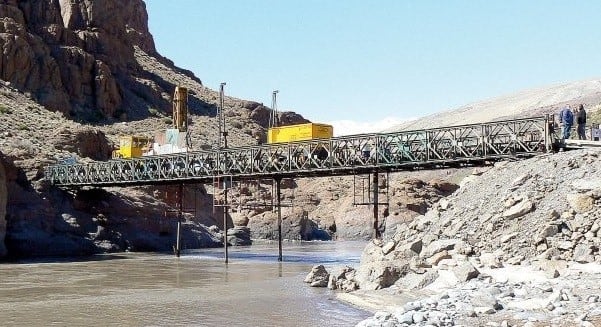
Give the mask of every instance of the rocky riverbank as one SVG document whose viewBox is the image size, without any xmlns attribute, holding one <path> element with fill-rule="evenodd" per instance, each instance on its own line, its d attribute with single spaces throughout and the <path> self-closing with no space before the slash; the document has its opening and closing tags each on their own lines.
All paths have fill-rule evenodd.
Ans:
<svg viewBox="0 0 601 327">
<path fill-rule="evenodd" d="M 429 211 L 410 222 L 399 224 L 393 236 L 371 242 L 363 252 L 360 267 L 329 275 L 330 287 L 352 292 L 339 294 L 340 298 L 376 311 L 375 316 L 362 322 L 359 326 L 454 326 L 594 326 L 600 323 L 601 223 L 601 150 L 581 150 L 545 155 L 522 161 L 496 163 L 494 167 L 477 169 L 462 181 L 460 189 L 448 197 L 442 199 Z"/>
</svg>

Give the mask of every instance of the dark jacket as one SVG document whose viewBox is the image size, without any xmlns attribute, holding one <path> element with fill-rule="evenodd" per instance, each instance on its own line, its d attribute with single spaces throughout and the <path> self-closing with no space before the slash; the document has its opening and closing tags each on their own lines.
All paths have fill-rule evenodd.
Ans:
<svg viewBox="0 0 601 327">
<path fill-rule="evenodd" d="M 559 118 L 560 119 L 560 123 L 566 125 L 573 125 L 574 119 L 572 111 L 568 108 L 561 109 Z"/>
<path fill-rule="evenodd" d="M 586 124 L 586 111 L 583 109 L 582 109 L 578 111 L 576 116 L 577 118 L 577 124 L 579 125 Z"/>
</svg>

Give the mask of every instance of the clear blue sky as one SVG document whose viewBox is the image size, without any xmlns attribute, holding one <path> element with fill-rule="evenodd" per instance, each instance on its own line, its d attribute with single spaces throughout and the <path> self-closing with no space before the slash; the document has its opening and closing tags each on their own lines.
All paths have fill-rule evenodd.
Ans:
<svg viewBox="0 0 601 327">
<path fill-rule="evenodd" d="M 220 82 L 227 82 L 226 91 L 228 95 L 270 104 L 272 90 L 278 89 L 278 108 L 285 110 L 293 110 L 314 121 L 327 122 L 346 119 L 358 122 L 373 122 L 389 117 L 404 119 L 420 116 L 528 88 L 601 76 L 601 0 L 579 1 L 486 1 L 384 0 L 376 1 L 354 0 L 228 0 L 221 1 L 187 0 L 146 0 L 150 29 L 159 52 L 174 61 L 176 65 L 193 71 L 208 88 L 217 89 Z"/>
</svg>

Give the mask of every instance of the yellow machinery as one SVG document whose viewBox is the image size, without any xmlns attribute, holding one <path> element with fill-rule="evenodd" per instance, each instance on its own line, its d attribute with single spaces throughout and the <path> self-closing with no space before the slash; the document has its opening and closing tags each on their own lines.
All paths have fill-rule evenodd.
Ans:
<svg viewBox="0 0 601 327">
<path fill-rule="evenodd" d="M 333 137 L 333 128 L 331 125 L 314 123 L 304 123 L 306 124 L 301 124 L 269 128 L 267 138 L 268 143 L 283 143 L 319 139 L 327 139 Z"/>
<path fill-rule="evenodd" d="M 119 140 L 119 148 L 112 151 L 112 159 L 126 159 L 140 157 L 146 153 L 157 154 L 161 154 L 179 152 L 187 147 L 187 143 L 180 145 L 179 138 L 184 142 L 188 142 L 187 134 L 188 116 L 188 92 L 186 88 L 177 86 L 174 93 L 173 100 L 173 129 L 168 130 L 157 134 L 157 140 L 158 144 L 154 144 L 155 139 L 151 137 L 129 135 L 121 136 Z M 167 149 L 162 148 L 165 144 L 169 145 Z M 174 147 L 179 147 L 175 152 Z M 181 132 L 185 136 L 179 136 Z"/>
<path fill-rule="evenodd" d="M 153 137 L 135 136 L 127 135 L 129 136 L 121 136 L 119 142 L 119 149 L 114 150 L 112 154 L 113 159 L 122 159 L 133 158 L 142 156 L 144 152 L 146 152 L 151 149 L 153 141 Z"/>
</svg>

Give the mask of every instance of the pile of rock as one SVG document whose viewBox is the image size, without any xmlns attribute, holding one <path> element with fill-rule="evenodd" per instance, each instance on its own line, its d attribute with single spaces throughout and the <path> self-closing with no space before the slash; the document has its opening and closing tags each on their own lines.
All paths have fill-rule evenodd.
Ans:
<svg viewBox="0 0 601 327">
<path fill-rule="evenodd" d="M 501 267 L 506 264 L 519 265 L 545 259 L 574 261 L 582 263 L 601 262 L 601 209 L 601 178 L 597 177 L 601 170 L 600 151 L 583 150 L 539 157 L 520 162 L 500 162 L 484 173 L 479 169 L 462 183 L 462 187 L 452 195 L 440 201 L 436 207 L 407 224 L 399 224 L 393 237 L 385 242 L 373 242 L 364 250 L 357 276 L 361 288 L 376 289 L 390 286 L 400 278 L 410 273 L 423 274 L 432 267 L 455 265 L 471 257 L 486 267 Z"/>
<path fill-rule="evenodd" d="M 356 270 L 349 266 L 339 268 L 334 272 L 330 274 L 323 265 L 318 265 L 313 267 L 304 280 L 305 283 L 309 283 L 311 287 L 327 287 L 332 290 L 336 290 L 337 289 L 346 292 L 351 292 L 358 289 L 358 285 L 355 279 Z"/>
<path fill-rule="evenodd" d="M 599 277 L 601 258 L 601 177 L 601 150 L 580 150 L 538 157 L 518 162 L 500 162 L 491 167 L 477 169 L 462 181 L 460 189 L 450 196 L 442 199 L 430 210 L 408 223 L 399 223 L 392 237 L 370 242 L 363 252 L 360 265 L 350 279 L 363 290 L 384 290 L 392 294 L 415 294 L 421 299 L 389 313 L 381 312 L 359 325 L 364 326 L 428 325 L 445 326 L 459 323 L 469 325 L 518 325 L 539 321 L 576 321 L 580 325 L 590 325 L 589 318 L 597 319 L 601 314 L 598 303 Z M 574 272 L 578 265 L 597 267 L 596 273 L 584 269 Z M 486 318 L 497 312 L 494 319 Z M 529 277 L 516 280 L 515 276 Z"/>
<path fill-rule="evenodd" d="M 452 326 L 456 325 L 473 326 L 533 326 L 538 322 L 543 322 L 547 325 L 566 325 L 593 326 L 600 321 L 601 309 L 599 302 L 599 294 L 601 287 L 600 269 L 591 271 L 587 265 L 577 265 L 571 268 L 562 268 L 562 277 L 547 279 L 544 271 L 531 266 L 527 267 L 490 269 L 482 268 L 485 272 L 465 283 L 460 283 L 441 292 L 435 292 L 440 285 L 433 284 L 424 290 L 437 293 L 408 303 L 389 312 L 381 311 L 357 325 L 362 327 L 373 326 Z"/>
</svg>

